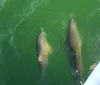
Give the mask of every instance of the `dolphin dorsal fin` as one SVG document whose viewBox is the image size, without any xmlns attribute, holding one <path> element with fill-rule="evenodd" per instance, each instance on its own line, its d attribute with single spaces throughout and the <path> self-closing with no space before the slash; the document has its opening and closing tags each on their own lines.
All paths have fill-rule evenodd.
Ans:
<svg viewBox="0 0 100 85">
<path fill-rule="evenodd" d="M 43 32 L 43 28 L 41 28 L 41 32 Z"/>
<path fill-rule="evenodd" d="M 71 19 L 75 18 L 74 17 L 72 13 L 69 14 Z"/>
</svg>

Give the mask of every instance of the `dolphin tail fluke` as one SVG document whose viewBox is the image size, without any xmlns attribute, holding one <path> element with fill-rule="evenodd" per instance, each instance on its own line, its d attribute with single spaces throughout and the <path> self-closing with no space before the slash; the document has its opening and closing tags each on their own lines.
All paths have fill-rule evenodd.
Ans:
<svg viewBox="0 0 100 85">
<path fill-rule="evenodd" d="M 47 85 L 45 83 L 44 74 L 43 72 L 41 76 L 41 81 L 42 85 Z"/>
<path fill-rule="evenodd" d="M 45 73 L 47 66 L 48 62 L 47 59 L 41 59 L 44 57 L 41 55 L 39 55 L 38 62 L 39 60 L 41 71 L 41 81 L 42 85 L 46 85 L 45 82 L 45 78 L 44 80 L 45 74 Z"/>
<path fill-rule="evenodd" d="M 41 74 L 41 81 L 42 85 L 46 85 L 45 80 L 44 76 L 45 78 L 45 73 L 47 65 L 48 64 L 42 64 L 41 71 L 42 69 Z"/>
</svg>

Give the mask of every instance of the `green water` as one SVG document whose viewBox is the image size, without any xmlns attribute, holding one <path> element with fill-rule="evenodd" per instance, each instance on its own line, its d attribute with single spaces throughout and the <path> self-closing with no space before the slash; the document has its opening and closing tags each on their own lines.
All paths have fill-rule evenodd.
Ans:
<svg viewBox="0 0 100 85">
<path fill-rule="evenodd" d="M 72 70 L 68 62 L 68 58 L 67 53 L 63 48 L 63 44 L 66 33 L 66 29 L 67 23 L 69 19 L 69 14 L 72 13 L 78 25 L 78 29 L 80 33 L 82 36 L 82 54 L 84 69 L 85 78 L 86 80 L 89 74 L 90 74 L 89 70 L 89 66 L 95 62 L 97 63 L 99 61 L 100 57 L 100 19 L 99 21 L 100 16 L 100 12 L 99 8 L 100 2 L 99 0 L 0 0 L 0 85 L 41 85 L 40 80 L 40 75 L 41 77 L 39 65 L 37 61 L 36 50 L 36 35 L 40 32 L 40 28 L 43 27 L 45 32 L 47 33 L 47 37 L 50 44 L 53 48 L 54 49 L 53 53 L 50 57 L 49 59 L 49 63 L 45 76 L 45 78 L 47 85 L 74 85 L 74 79 L 72 75 Z"/>
</svg>

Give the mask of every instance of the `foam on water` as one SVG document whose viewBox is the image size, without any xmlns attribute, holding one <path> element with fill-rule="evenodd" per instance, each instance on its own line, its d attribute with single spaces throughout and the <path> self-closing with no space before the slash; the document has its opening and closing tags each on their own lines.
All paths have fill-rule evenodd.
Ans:
<svg viewBox="0 0 100 85">
<path fill-rule="evenodd" d="M 41 0 L 36 0 L 38 1 L 34 1 L 30 2 L 29 6 L 24 8 L 20 11 L 17 13 L 13 14 L 13 16 L 11 17 L 15 18 L 21 16 L 22 18 L 22 19 L 27 17 L 31 15 L 33 13 L 34 13 L 37 7 L 41 5 L 39 4 L 43 4 L 39 1 Z"/>
<path fill-rule="evenodd" d="M 95 40 L 96 38 L 95 42 L 96 54 L 96 56 L 94 57 L 97 63 L 98 60 L 99 62 L 100 56 L 100 37 L 99 33 L 97 33 L 96 37 Z"/>
<path fill-rule="evenodd" d="M 19 21 L 17 22 L 15 26 L 12 26 L 10 29 L 9 34 L 11 34 L 11 38 L 9 40 L 10 45 L 12 45 L 15 51 L 20 58 L 20 54 L 18 50 L 17 49 L 16 45 L 14 43 L 14 36 L 19 25 L 28 17 L 35 12 L 36 9 L 39 5 L 40 7 L 41 1 L 39 0 L 35 1 L 29 2 L 31 3 L 27 6 L 29 7 L 24 8 L 20 11 L 17 13 L 13 14 L 12 19 L 13 17 L 13 19 L 11 23 L 13 25 L 13 20 L 14 20 L 19 17 L 20 17 Z"/>
<path fill-rule="evenodd" d="M 7 37 L 9 35 L 5 34 L 0 34 L 0 64 L 2 64 L 3 60 L 2 47 L 2 45 L 4 41 Z"/>
<path fill-rule="evenodd" d="M 5 2 L 9 1 L 7 0 L 0 0 L 0 12 L 4 7 Z"/>
</svg>

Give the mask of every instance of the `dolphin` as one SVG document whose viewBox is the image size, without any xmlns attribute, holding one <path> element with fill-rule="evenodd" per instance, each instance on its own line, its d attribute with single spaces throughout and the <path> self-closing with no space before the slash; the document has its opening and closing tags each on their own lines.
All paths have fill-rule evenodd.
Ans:
<svg viewBox="0 0 100 85">
<path fill-rule="evenodd" d="M 82 85 L 83 79 L 84 81 L 83 76 L 83 68 L 82 59 L 81 52 L 82 40 L 80 39 L 80 35 L 78 31 L 76 22 L 73 17 L 74 16 L 71 16 L 68 24 L 67 37 L 67 39 L 66 39 L 69 51 L 70 59 L 73 70 L 74 70 L 75 76 L 79 82 L 79 85 Z"/>
<path fill-rule="evenodd" d="M 44 75 L 48 65 L 48 58 L 50 54 L 51 54 L 53 50 L 51 46 L 49 44 L 46 37 L 46 34 L 43 30 L 43 28 L 41 28 L 41 32 L 40 33 L 37 37 L 36 47 L 37 45 L 36 49 L 37 48 L 38 57 L 38 61 L 40 65 L 41 71 L 41 81 L 43 84 L 44 85 L 44 81 L 45 83 L 44 79 Z"/>
</svg>

